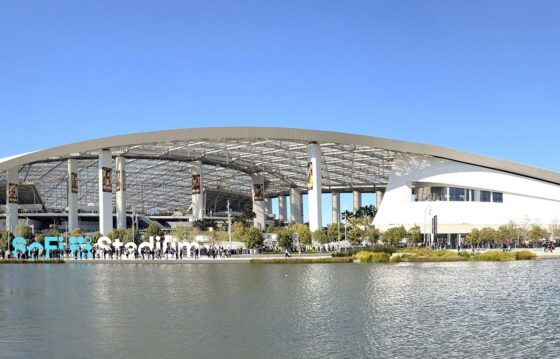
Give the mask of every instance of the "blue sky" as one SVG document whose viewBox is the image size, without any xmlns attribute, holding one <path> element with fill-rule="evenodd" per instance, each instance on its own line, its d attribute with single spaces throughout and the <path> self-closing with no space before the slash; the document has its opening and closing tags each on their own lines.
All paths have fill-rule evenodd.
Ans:
<svg viewBox="0 0 560 359">
<path fill-rule="evenodd" d="M 532 0 L 393 1 L 36 1 L 4 1 L 0 3 L 0 119 L 5 129 L 0 148 L 0 157 L 85 139 L 141 131 L 204 126 L 279 126 L 343 131 L 447 146 L 560 171 L 556 148 L 560 124 L 560 21 L 560 2 Z"/>
</svg>

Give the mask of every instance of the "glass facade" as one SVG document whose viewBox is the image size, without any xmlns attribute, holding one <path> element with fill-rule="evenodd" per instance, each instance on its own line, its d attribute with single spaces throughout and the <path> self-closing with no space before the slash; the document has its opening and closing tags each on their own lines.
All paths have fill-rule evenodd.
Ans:
<svg viewBox="0 0 560 359">
<path fill-rule="evenodd" d="M 465 192 L 466 194 L 466 189 L 462 188 L 450 187 L 449 190 L 449 200 L 452 201 L 466 201 L 466 197 Z"/>
<path fill-rule="evenodd" d="M 484 190 L 479 190 L 457 187 L 432 186 L 428 186 L 420 184 L 418 184 L 413 188 L 413 192 L 412 200 L 421 202 L 426 201 L 442 201 L 465 202 L 486 202 L 503 203 L 503 193 Z"/>
<path fill-rule="evenodd" d="M 480 202 L 491 202 L 491 192 L 489 191 L 480 191 Z"/>
</svg>

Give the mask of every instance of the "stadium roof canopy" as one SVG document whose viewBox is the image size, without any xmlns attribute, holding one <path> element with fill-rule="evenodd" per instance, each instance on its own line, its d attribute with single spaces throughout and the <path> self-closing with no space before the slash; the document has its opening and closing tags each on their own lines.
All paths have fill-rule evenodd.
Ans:
<svg viewBox="0 0 560 359">
<path fill-rule="evenodd" d="M 251 193 L 251 174 L 264 174 L 267 186 L 266 195 L 272 197 L 281 194 L 287 194 L 291 187 L 305 188 L 308 143 L 318 142 L 322 149 L 322 191 L 349 191 L 353 190 L 370 191 L 386 187 L 395 153 L 409 153 L 433 156 L 498 170 L 553 183 L 560 184 L 560 174 L 525 165 L 436 146 L 342 133 L 282 128 L 233 127 L 229 128 L 200 128 L 159 131 L 117 136 L 75 143 L 6 158 L 0 160 L 0 183 L 6 181 L 5 171 L 18 166 L 20 182 L 35 184 L 47 209 L 63 209 L 66 205 L 67 168 L 66 159 L 77 158 L 79 165 L 79 204 L 97 203 L 98 189 L 98 152 L 103 149 L 110 149 L 114 157 L 123 155 L 127 160 L 127 206 L 137 211 L 152 209 L 168 212 L 186 209 L 190 205 L 191 161 L 201 161 L 204 165 L 204 185 L 207 190 L 247 196 Z"/>
</svg>

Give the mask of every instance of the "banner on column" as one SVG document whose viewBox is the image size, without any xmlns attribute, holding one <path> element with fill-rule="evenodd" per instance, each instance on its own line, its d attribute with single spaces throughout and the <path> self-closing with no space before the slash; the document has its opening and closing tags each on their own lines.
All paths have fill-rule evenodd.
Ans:
<svg viewBox="0 0 560 359">
<path fill-rule="evenodd" d="M 306 177 L 307 186 L 308 190 L 313 190 L 314 186 L 313 175 L 313 166 L 312 162 L 308 162 L 307 167 L 307 179 Z"/>
<path fill-rule="evenodd" d="M 18 185 L 13 183 L 9 183 L 8 188 L 8 203 L 11 204 L 18 204 Z"/>
<path fill-rule="evenodd" d="M 117 171 L 116 178 L 116 191 L 124 191 L 126 190 L 125 177 L 126 179 L 125 172 L 125 171 Z"/>
<path fill-rule="evenodd" d="M 103 192 L 107 192 L 111 193 L 112 191 L 112 178 L 111 180 L 112 169 L 107 167 L 103 167 L 102 170 L 102 184 Z"/>
<path fill-rule="evenodd" d="M 78 174 L 76 173 L 71 173 L 70 176 L 70 187 L 71 193 L 76 194 L 78 193 Z"/>
<path fill-rule="evenodd" d="M 200 174 L 194 174 L 196 175 L 192 175 L 192 181 L 191 194 L 200 194 L 201 192 L 201 178 Z"/>
<path fill-rule="evenodd" d="M 254 184 L 253 187 L 253 200 L 256 201 L 264 201 L 264 184 Z"/>
</svg>

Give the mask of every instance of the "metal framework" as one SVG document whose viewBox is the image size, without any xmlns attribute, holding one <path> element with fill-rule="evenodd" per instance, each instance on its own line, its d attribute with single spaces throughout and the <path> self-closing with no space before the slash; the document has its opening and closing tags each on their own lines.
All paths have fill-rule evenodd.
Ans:
<svg viewBox="0 0 560 359">
<path fill-rule="evenodd" d="M 186 212 L 190 204 L 191 161 L 201 161 L 204 165 L 204 187 L 211 196 L 207 200 L 207 207 L 211 208 L 216 201 L 215 197 L 226 197 L 249 198 L 251 191 L 251 174 L 259 173 L 265 176 L 267 197 L 288 195 L 290 187 L 296 187 L 305 191 L 308 141 L 272 140 L 264 138 L 248 140 L 199 141 L 179 141 L 111 147 L 113 157 L 120 156 L 127 158 L 127 210 L 142 213 L 172 213 L 177 211 Z M 322 182 L 324 191 L 349 191 L 356 189 L 371 191 L 386 186 L 394 153 L 390 150 L 365 146 L 331 143 L 320 143 L 322 151 Z M 20 182 L 35 184 L 48 211 L 53 212 L 64 211 L 67 201 L 67 158 L 52 158 L 23 165 L 19 169 Z M 97 151 L 88 151 L 68 156 L 78 160 L 79 174 L 79 204 L 82 209 L 96 205 L 98 200 L 98 174 Z M 0 183 L 5 177 L 5 173 L 0 173 Z"/>
</svg>

